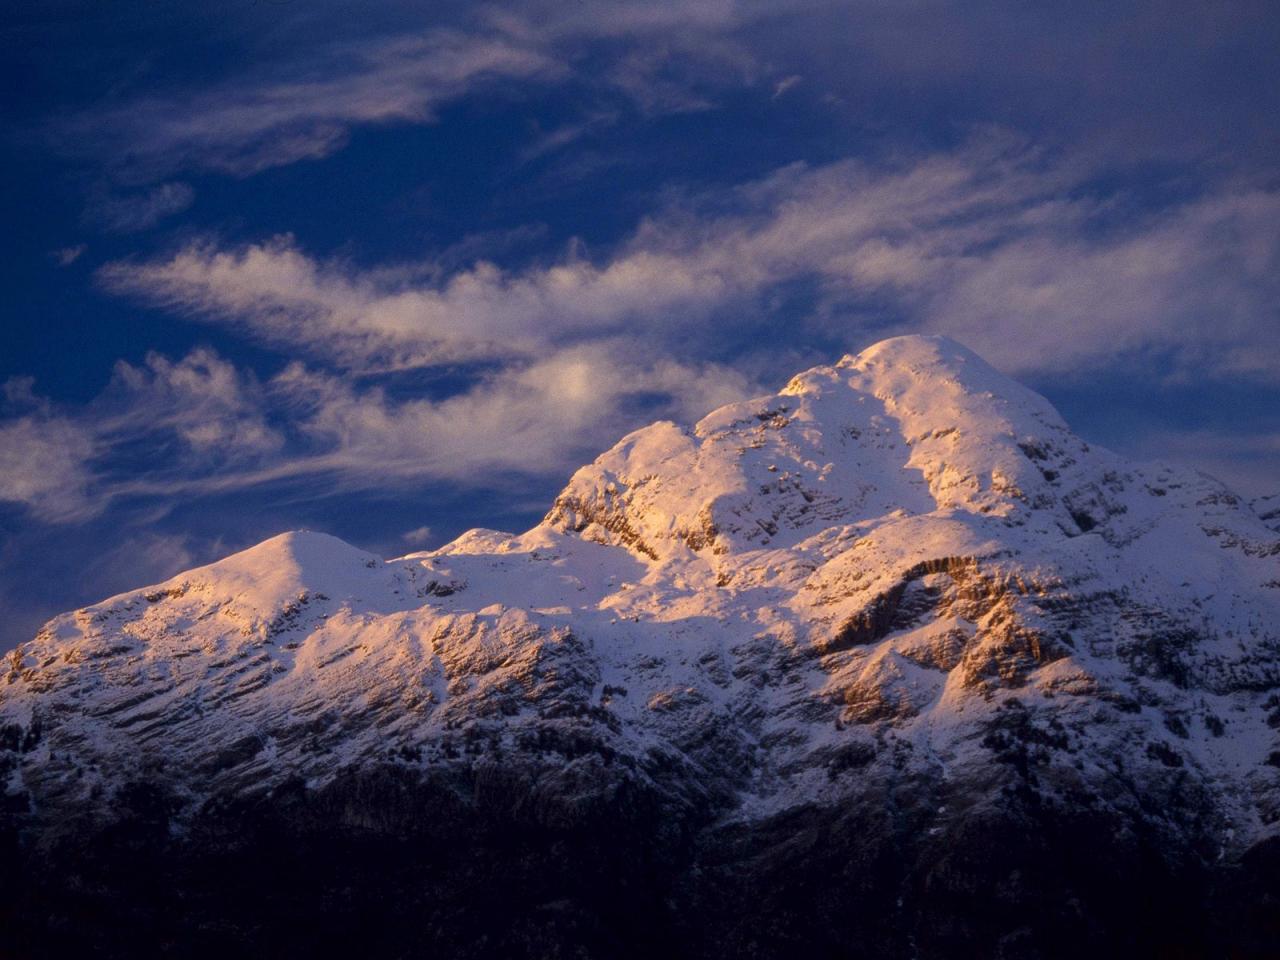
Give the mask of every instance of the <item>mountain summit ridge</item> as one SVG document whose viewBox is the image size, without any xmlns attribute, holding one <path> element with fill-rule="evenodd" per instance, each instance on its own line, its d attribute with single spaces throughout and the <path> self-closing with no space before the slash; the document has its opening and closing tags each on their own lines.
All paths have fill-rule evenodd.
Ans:
<svg viewBox="0 0 1280 960">
<path fill-rule="evenodd" d="M 618 478 L 659 479 L 674 487 L 671 505 L 649 494 L 641 495 L 650 526 L 667 524 L 671 534 L 701 545 L 713 527 L 722 534 L 728 526 L 758 544 L 783 517 L 760 519 L 765 535 L 715 515 L 738 511 L 750 488 L 772 480 L 789 482 L 808 504 L 791 521 L 854 517 L 848 511 L 861 501 L 867 517 L 900 509 L 919 514 L 950 506 L 966 510 L 1010 510 L 1010 496 L 1024 497 L 1057 479 L 1057 465 L 1067 469 L 1090 448 L 1072 436 L 1059 415 L 1046 400 L 997 373 L 969 350 L 944 337 L 894 337 L 830 367 L 817 367 L 795 376 L 777 396 L 728 405 L 703 418 L 690 433 L 666 421 L 636 431 L 575 475 L 555 503 L 550 520 L 580 529 L 594 511 L 609 514 L 609 501 L 617 501 Z M 719 543 L 728 550 L 731 537 Z"/>
<path fill-rule="evenodd" d="M 430 834 L 423 802 L 482 847 L 494 818 L 594 851 L 602 822 L 628 823 L 638 848 L 665 851 L 628 882 L 654 894 L 657 930 L 684 930 L 690 956 L 824 947 L 793 932 L 825 901 L 793 902 L 792 888 L 815 882 L 795 839 L 816 830 L 859 867 L 839 887 L 885 909 L 869 957 L 996 948 L 1001 922 L 975 892 L 1014 873 L 1033 878 L 1000 895 L 1028 915 L 1028 955 L 1125 942 L 1099 870 L 1123 879 L 1148 868 L 1183 895 L 1214 896 L 1261 881 L 1280 848 L 1280 539 L 1251 508 L 1214 479 L 1172 466 L 1134 464 L 1077 438 L 1049 403 L 946 338 L 900 337 L 795 376 L 780 393 L 724 406 L 688 429 L 663 421 L 633 432 L 573 475 L 541 523 L 519 535 L 477 529 L 440 548 L 385 562 L 321 533 L 287 533 L 227 559 L 57 618 L 11 657 L 0 690 L 0 759 L 9 828 L 20 838 L 94 835 L 137 813 L 131 800 L 140 788 L 163 810 L 166 833 L 201 849 L 244 804 L 277 826 L 281 809 L 327 830 Z M 722 941 L 686 929 L 691 916 L 720 916 L 740 894 L 734 870 L 777 892 L 776 911 Z M 1115 843 L 1078 872 L 1025 859 L 1039 843 L 1065 864 L 1091 830 Z M 1084 903 L 1100 913 L 1065 940 Z M 537 910 L 522 922 L 570 934 Z M 833 937 L 852 922 L 838 912 L 823 919 Z M 596 895 L 561 877 L 583 904 Z M 1017 838 L 1006 852 L 992 849 L 994 837 Z"/>
</svg>

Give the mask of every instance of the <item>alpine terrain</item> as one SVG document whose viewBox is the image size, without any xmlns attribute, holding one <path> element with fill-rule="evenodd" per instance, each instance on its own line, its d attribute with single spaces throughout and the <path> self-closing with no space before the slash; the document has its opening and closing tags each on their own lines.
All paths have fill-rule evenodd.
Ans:
<svg viewBox="0 0 1280 960">
<path fill-rule="evenodd" d="M 1078 439 L 1049 404 L 946 338 L 901 337 L 797 376 L 778 394 L 717 409 L 691 429 L 663 421 L 634 432 L 574 475 L 540 524 L 520 535 L 475 529 L 443 548 L 385 561 L 321 533 L 288 532 L 219 562 L 56 618 L 0 668 L 0 953 L 6 956 L 343 957 L 1280 957 L 1280 540 L 1275 499 L 1251 506 L 1214 479 L 1180 467 L 1134 463 Z"/>
</svg>

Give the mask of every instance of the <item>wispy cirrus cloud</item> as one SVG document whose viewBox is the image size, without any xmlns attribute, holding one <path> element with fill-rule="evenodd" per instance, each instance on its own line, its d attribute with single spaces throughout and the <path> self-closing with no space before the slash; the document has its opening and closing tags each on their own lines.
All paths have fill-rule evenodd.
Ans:
<svg viewBox="0 0 1280 960">
<path fill-rule="evenodd" d="M 84 407 L 59 411 L 44 402 L 38 410 L 0 422 L 0 502 L 20 504 L 48 523 L 84 522 L 121 501 L 161 506 L 274 484 L 321 485 L 327 496 L 340 491 L 387 489 L 435 480 L 494 487 L 508 477 L 559 474 L 633 423 L 637 417 L 671 416 L 686 420 L 749 393 L 753 386 L 740 374 L 713 363 L 677 361 L 637 351 L 632 343 L 600 342 L 554 351 L 534 361 L 503 367 L 440 399 L 396 398 L 383 388 L 293 362 L 264 382 L 205 348 L 176 361 L 154 353 L 141 365 L 118 363 L 111 382 L 101 395 Z"/>
<path fill-rule="evenodd" d="M 50 251 L 50 257 L 56 262 L 59 267 L 69 267 L 79 259 L 87 249 L 87 244 L 76 244 L 71 246 L 63 247 Z"/>
<path fill-rule="evenodd" d="M 582 345 L 552 352 L 531 363 L 510 365 L 443 399 L 395 401 L 379 388 L 361 389 L 345 378 L 290 364 L 273 383 L 290 402 L 298 432 L 323 453 L 304 468 L 338 475 L 359 486 L 428 477 L 470 483 L 486 473 L 559 474 L 599 445 L 608 443 L 637 416 L 691 418 L 712 407 L 749 394 L 752 385 L 741 375 L 716 364 L 656 358 L 626 341 Z"/>
<path fill-rule="evenodd" d="M 121 192 L 104 187 L 92 194 L 83 216 L 84 222 L 109 232 L 128 233 L 149 229 L 164 219 L 189 209 L 195 198 L 194 189 L 187 183 L 175 181 L 158 184 L 142 190 Z"/>
<path fill-rule="evenodd" d="M 203 243 L 187 247 L 168 259 L 139 263 L 117 262 L 106 265 L 98 275 L 105 288 L 234 327 L 277 347 L 287 344 L 350 369 L 400 369 L 488 359 L 501 360 L 539 355 L 560 340 L 614 336 L 628 319 L 651 316 L 665 309 L 715 302 L 725 294 L 726 279 L 696 263 L 691 270 L 670 253 L 638 251 L 602 266 L 572 259 L 543 270 L 508 272 L 487 261 L 453 273 L 437 285 L 419 285 L 404 278 L 418 271 L 360 271 L 317 261 L 299 250 L 289 237 L 227 252 Z"/>
<path fill-rule="evenodd" d="M 245 177 L 276 167 L 327 156 L 342 148 L 355 127 L 433 123 L 441 106 L 511 83 L 549 85 L 575 78 L 605 86 L 650 113 L 699 109 L 709 102 L 693 88 L 734 86 L 754 75 L 754 57 L 726 34 L 761 13 L 747 14 L 740 3 L 689 1 L 658 6 L 595 0 L 567 11 L 559 4 L 521 3 L 477 8 L 470 16 L 454 17 L 454 26 L 402 26 L 398 31 L 337 43 L 312 43 L 248 76 L 169 94 L 131 97 L 116 105 L 95 107 L 52 125 L 53 138 L 69 152 L 106 159 L 127 182 L 150 181 L 188 169 Z M 617 46 L 607 68 L 584 68 L 584 52 L 597 41 Z M 145 206 L 144 197 L 132 197 L 134 207 Z"/>
<path fill-rule="evenodd" d="M 196 348 L 178 362 L 151 351 L 140 366 L 120 361 L 114 367 L 112 380 L 100 398 L 98 413 L 91 421 L 94 431 L 115 446 L 127 446 L 144 437 L 162 437 L 173 441 L 168 458 L 176 468 L 195 471 L 216 470 L 257 461 L 280 450 L 284 444 L 283 434 L 268 421 L 264 387 L 254 376 L 238 368 L 208 348 Z"/>
<path fill-rule="evenodd" d="M 552 74 L 560 68 L 546 52 L 498 33 L 471 34 L 437 29 L 426 33 L 334 46 L 255 81 L 230 81 L 190 96 L 140 98 L 116 108 L 86 112 L 58 128 L 60 139 L 121 158 L 139 175 L 163 175 L 179 169 L 207 170 L 246 177 L 269 168 L 326 156 L 344 145 L 351 127 L 399 122 L 428 123 L 440 105 L 487 83 Z"/>
<path fill-rule="evenodd" d="M 777 81 L 774 85 L 771 100 L 777 100 L 803 81 L 803 76 L 796 74 L 791 74 Z"/>
<path fill-rule="evenodd" d="M 640 225 L 611 255 L 594 261 L 572 254 L 552 264 L 511 270 L 486 261 L 448 272 L 423 263 L 395 270 L 366 271 L 310 257 L 288 237 L 228 250 L 201 242 L 154 261 L 109 263 L 98 275 L 108 289 L 234 327 L 270 345 L 302 351 L 351 370 L 426 367 L 465 360 L 527 361 L 572 344 L 622 336 L 637 323 L 656 345 L 679 341 L 703 350 L 721 334 L 724 317 L 738 310 L 738 323 L 773 322 L 767 304 L 772 291 L 804 281 L 814 286 L 819 303 L 803 321 L 827 335 L 856 345 L 870 328 L 921 327 L 957 335 L 1010 371 L 1064 374 L 1145 351 L 1166 357 L 1166 376 L 1181 371 L 1275 379 L 1280 353 L 1273 337 L 1280 297 L 1280 191 L 1252 183 L 1220 183 L 1119 221 L 1112 212 L 1127 202 L 1122 190 L 1097 186 L 1092 168 L 1043 154 L 1004 134 L 987 132 L 962 149 L 875 165 L 849 160 L 821 166 L 792 165 L 758 181 L 670 204 Z"/>
<path fill-rule="evenodd" d="M 283 437 L 268 423 L 262 388 L 254 378 L 207 349 L 196 349 L 177 363 L 152 352 L 141 366 L 118 361 L 108 386 L 94 401 L 82 407 L 58 406 L 38 396 L 27 379 L 6 383 L 6 394 L 20 397 L 9 417 L 0 421 L 0 502 L 22 504 L 43 521 L 62 523 L 83 521 L 101 513 L 114 499 L 135 489 L 161 492 L 179 477 L 184 483 L 216 473 L 259 465 L 283 446 Z"/>
<path fill-rule="evenodd" d="M 431 541 L 433 534 L 431 527 L 425 525 L 406 531 L 401 535 L 404 542 L 412 546 L 419 547 L 423 547 Z"/>
<path fill-rule="evenodd" d="M 1250 0 L 1227 7 L 1176 2 L 1167 14 L 1128 2 L 1065 20 L 1044 5 L 931 3 L 926 17 L 915 5 L 845 4 L 820 0 L 791 4 L 690 0 L 656 5 L 598 0 L 568 6 L 536 0 L 513 0 L 501 4 L 433 10 L 429 22 L 406 11 L 381 33 L 334 43 L 332 29 L 299 30 L 296 44 L 276 49 L 251 70 L 163 93 L 121 95 L 49 125 L 61 148 L 111 169 L 131 187 L 172 178 L 184 170 L 241 176 L 335 153 L 358 127 L 432 123 L 443 106 L 489 91 L 592 89 L 580 112 L 527 148 L 532 156 L 599 122 L 637 113 L 646 118 L 720 106 L 724 93 L 753 87 L 776 100 L 804 78 L 803 92 L 832 107 L 826 121 L 837 136 L 851 122 L 879 126 L 894 120 L 878 111 L 901 108 L 904 90 L 924 108 L 973 124 L 992 118 L 1043 130 L 1046 104 L 1055 111 L 1055 126 L 1095 150 L 1131 158 L 1161 154 L 1214 156 L 1212 145 L 1229 134 L 1242 136 L 1252 158 L 1274 153 L 1274 131 L 1263 121 L 1276 97 L 1266 84 L 1241 85 L 1245 77 L 1269 69 L 1277 24 L 1267 4 Z M 155 223 L 166 198 L 143 193 L 119 197 L 120 213 L 107 221 Z"/>
<path fill-rule="evenodd" d="M 73 419 L 41 413 L 33 413 L 0 422 L 0 500 L 24 506 L 37 516 L 53 522 L 71 522 L 94 514 L 97 509 L 91 498 L 92 475 L 89 465 L 95 453 L 94 435 Z"/>
</svg>

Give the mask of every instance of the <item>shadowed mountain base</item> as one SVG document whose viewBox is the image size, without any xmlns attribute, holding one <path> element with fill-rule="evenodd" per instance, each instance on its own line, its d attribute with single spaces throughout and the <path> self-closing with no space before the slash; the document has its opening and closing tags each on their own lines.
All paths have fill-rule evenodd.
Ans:
<svg viewBox="0 0 1280 960">
<path fill-rule="evenodd" d="M 90 831 L 80 826 L 40 849 L 17 849 L 12 822 L 7 830 L 4 884 L 2 920 L 7 957 L 455 957 L 459 958 L 638 957 L 882 958 L 1272 957 L 1280 940 L 1280 843 L 1262 844 L 1234 865 L 1215 864 L 1212 849 L 1193 849 L 1155 822 L 1052 808 L 1024 785 L 983 796 L 941 795 L 926 782 L 872 780 L 837 807 L 803 807 L 750 824 L 712 826 L 702 812 L 622 778 L 605 778 L 595 791 L 531 802 L 529 776 L 511 773 L 426 780 L 389 767 L 341 779 L 318 793 L 293 784 L 260 801 L 210 804 L 182 838 L 173 837 L 163 791 L 137 784 L 122 794 L 117 821 Z"/>
</svg>

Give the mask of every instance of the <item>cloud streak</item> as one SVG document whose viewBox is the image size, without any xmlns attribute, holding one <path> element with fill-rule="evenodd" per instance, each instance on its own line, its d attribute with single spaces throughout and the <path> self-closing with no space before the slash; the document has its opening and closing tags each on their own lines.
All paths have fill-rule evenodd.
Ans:
<svg viewBox="0 0 1280 960">
<path fill-rule="evenodd" d="M 1224 182 L 1119 224 L 1112 212 L 1127 201 L 1122 191 L 1097 187 L 1092 170 L 1062 157 L 1051 159 L 1004 134 L 988 132 L 959 150 L 875 165 L 849 160 L 821 166 L 792 165 L 758 181 L 677 202 L 644 221 L 609 257 L 590 261 L 572 253 L 553 264 L 508 270 L 487 261 L 450 271 L 429 263 L 372 272 L 309 257 L 288 236 L 227 251 L 202 241 L 159 260 L 107 264 L 98 275 L 107 289 L 232 327 L 276 348 L 296 350 L 353 372 L 413 368 L 469 361 L 531 361 L 570 345 L 626 335 L 638 323 L 657 345 L 690 340 L 701 350 L 720 335 L 727 315 L 777 322 L 766 304 L 775 290 L 798 283 L 813 284 L 819 302 L 805 322 L 824 334 L 856 346 L 872 328 L 921 327 L 958 336 L 1011 372 L 1064 374 L 1130 354 L 1157 353 L 1171 357 L 1169 372 L 1275 379 L 1280 357 L 1273 335 L 1280 298 L 1280 192 L 1260 186 Z"/>
<path fill-rule="evenodd" d="M 24 506 L 37 516 L 53 522 L 71 522 L 91 515 L 97 511 L 90 498 L 91 473 L 88 465 L 95 453 L 93 435 L 71 419 L 40 414 L 32 414 L 0 422 L 0 500 Z"/>
<path fill-rule="evenodd" d="M 196 194 L 190 185 L 182 182 L 166 182 L 135 193 L 116 193 L 104 189 L 92 195 L 83 217 L 86 223 L 110 232 L 129 233 L 149 229 L 164 219 L 182 212 L 191 207 Z"/>
<path fill-rule="evenodd" d="M 440 105 L 489 83 L 554 74 L 559 68 L 546 53 L 495 33 L 476 35 L 437 29 L 418 36 L 409 35 L 330 48 L 314 60 L 294 65 L 281 75 L 250 82 L 231 83 L 182 98 L 150 97 L 117 108 L 83 114 L 61 128 L 59 140 L 81 142 L 126 160 L 138 172 L 160 175 L 179 169 L 207 170 L 242 177 L 301 160 L 323 158 L 343 146 L 352 126 L 430 122 Z"/>
<path fill-rule="evenodd" d="M 84 522 L 121 501 L 171 504 L 274 484 L 290 484 L 301 489 L 321 483 L 325 496 L 344 491 L 394 488 L 442 479 L 471 487 L 498 487 L 513 477 L 557 475 L 632 424 L 640 414 L 688 419 L 751 392 L 744 377 L 717 365 L 640 356 L 630 343 L 596 343 L 557 351 L 535 362 L 505 367 L 444 398 L 396 400 L 381 386 L 361 386 L 348 378 L 291 363 L 263 384 L 206 348 L 175 361 L 152 353 L 141 367 L 119 362 L 110 386 L 83 410 L 57 413 L 48 408 L 0 423 L 0 500 L 22 505 L 47 523 Z"/>
<path fill-rule="evenodd" d="M 552 84 L 578 77 L 604 84 L 647 113 L 679 112 L 709 105 L 693 87 L 735 85 L 754 75 L 754 58 L 726 35 L 748 18 L 737 3 L 692 1 L 652 6 L 596 0 L 567 14 L 559 5 L 535 3 L 481 8 L 451 27 L 433 26 L 338 44 L 314 45 L 252 77 L 170 95 L 133 98 L 117 106 L 88 110 L 52 128 L 54 139 L 72 153 L 110 157 L 126 181 L 154 180 L 184 169 L 247 177 L 275 167 L 326 157 L 345 146 L 354 127 L 433 123 L 441 106 L 504 84 Z M 584 52 L 597 41 L 623 48 L 609 68 L 595 77 L 580 72 Z"/>
</svg>

